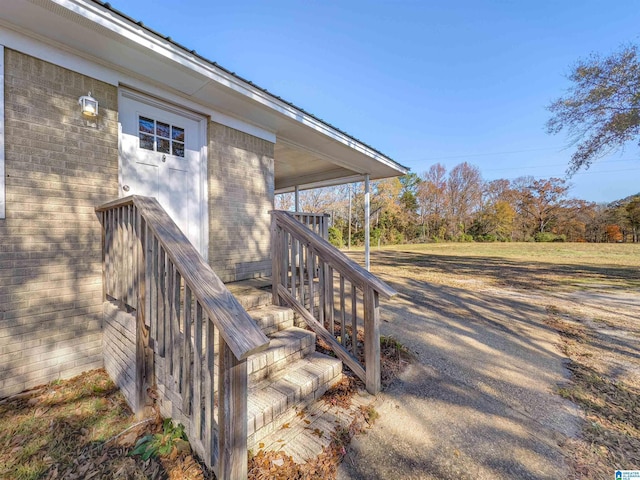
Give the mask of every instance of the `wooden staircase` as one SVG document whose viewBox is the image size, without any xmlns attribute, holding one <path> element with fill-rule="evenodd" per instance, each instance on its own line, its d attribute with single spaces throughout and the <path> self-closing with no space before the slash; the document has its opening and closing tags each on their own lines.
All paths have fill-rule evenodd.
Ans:
<svg viewBox="0 0 640 480">
<path fill-rule="evenodd" d="M 263 439 L 292 421 L 297 413 L 307 408 L 333 385 L 340 381 L 342 374 L 342 363 L 339 359 L 316 352 L 316 334 L 310 330 L 299 327 L 300 321 L 295 318 L 293 310 L 287 307 L 272 305 L 272 296 L 269 283 L 259 280 L 232 283 L 226 285 L 270 340 L 270 346 L 266 349 L 247 358 L 247 373 L 249 377 L 247 443 L 249 449 L 258 450 L 258 446 Z"/>
<path fill-rule="evenodd" d="M 155 391 L 161 414 L 183 424 L 192 447 L 221 480 L 247 478 L 247 451 L 281 428 L 308 407 L 321 412 L 316 400 L 342 377 L 342 361 L 365 383 L 367 392 L 375 395 L 380 389 L 379 298 L 392 298 L 397 292 L 327 243 L 320 216 L 298 219 L 286 212 L 273 211 L 271 230 L 273 275 L 269 284 L 258 280 L 225 285 L 153 197 L 130 196 L 95 207 L 103 226 L 103 282 L 105 305 L 114 305 L 113 332 L 114 354 L 124 359 L 112 374 L 119 385 L 129 379 L 133 385 L 126 400 L 138 414 L 143 414 Z M 335 357 L 315 352 L 316 336 L 329 346 Z"/>
</svg>

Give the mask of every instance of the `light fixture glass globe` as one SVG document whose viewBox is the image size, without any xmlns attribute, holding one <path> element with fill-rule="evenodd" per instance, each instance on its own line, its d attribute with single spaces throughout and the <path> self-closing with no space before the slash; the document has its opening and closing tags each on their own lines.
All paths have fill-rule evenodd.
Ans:
<svg viewBox="0 0 640 480">
<path fill-rule="evenodd" d="M 91 92 L 89 92 L 88 95 L 82 96 L 79 99 L 79 103 L 81 106 L 81 110 L 82 114 L 87 116 L 94 117 L 98 115 L 98 101 L 91 96 Z"/>
</svg>

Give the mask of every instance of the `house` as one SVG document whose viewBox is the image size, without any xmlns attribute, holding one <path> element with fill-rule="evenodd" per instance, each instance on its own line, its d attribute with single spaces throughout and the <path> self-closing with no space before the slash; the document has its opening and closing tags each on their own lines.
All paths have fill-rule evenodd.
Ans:
<svg viewBox="0 0 640 480">
<path fill-rule="evenodd" d="M 106 222 L 118 218 L 118 208 L 99 208 L 124 196 L 133 199 L 127 205 L 143 216 L 158 206 L 174 221 L 219 280 L 229 282 L 271 276 L 274 264 L 273 244 L 290 249 L 297 260 L 287 264 L 278 253 L 277 277 L 289 285 L 289 292 L 307 288 L 308 300 L 322 272 L 317 267 L 321 248 L 302 252 L 308 245 L 293 225 L 293 232 L 278 233 L 289 220 L 271 221 L 275 193 L 405 174 L 406 169 L 378 151 L 342 131 L 154 31 L 97 0 L 11 0 L 0 8 L 0 398 L 43 383 L 104 365 L 105 295 L 109 295 L 108 274 L 110 231 Z M 245 361 L 250 349 L 241 354 L 238 345 L 233 362 Z M 316 272 L 304 280 L 307 264 Z M 333 271 L 335 265 L 327 259 L 326 272 Z M 146 197 L 156 197 L 157 204 L 146 202 Z M 286 303 L 279 298 L 276 287 L 275 303 Z"/>
</svg>

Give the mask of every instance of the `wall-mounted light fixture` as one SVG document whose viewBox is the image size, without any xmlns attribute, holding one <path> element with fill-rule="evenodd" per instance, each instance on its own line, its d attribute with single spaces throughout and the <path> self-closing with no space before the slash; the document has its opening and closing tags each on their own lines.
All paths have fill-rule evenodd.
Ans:
<svg viewBox="0 0 640 480">
<path fill-rule="evenodd" d="M 98 101 L 91 96 L 91 92 L 89 92 L 88 95 L 81 96 L 78 101 L 81 106 L 81 110 L 82 114 L 91 117 L 96 117 L 98 114 Z"/>
</svg>

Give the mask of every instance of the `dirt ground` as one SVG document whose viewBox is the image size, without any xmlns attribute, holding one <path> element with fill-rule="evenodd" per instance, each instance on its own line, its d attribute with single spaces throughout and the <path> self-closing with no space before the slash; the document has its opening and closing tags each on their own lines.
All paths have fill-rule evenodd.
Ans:
<svg viewBox="0 0 640 480">
<path fill-rule="evenodd" d="M 372 252 L 372 270 L 401 293 L 395 301 L 383 306 L 382 334 L 393 336 L 416 353 L 418 361 L 380 397 L 377 407 L 381 417 L 369 434 L 355 439 L 337 478 L 504 479 L 612 478 L 614 470 L 640 468 L 640 358 L 637 346 L 640 335 L 640 246 L 524 245 L 440 245 L 390 248 Z M 361 253 L 353 253 L 355 260 L 361 260 Z"/>
</svg>

